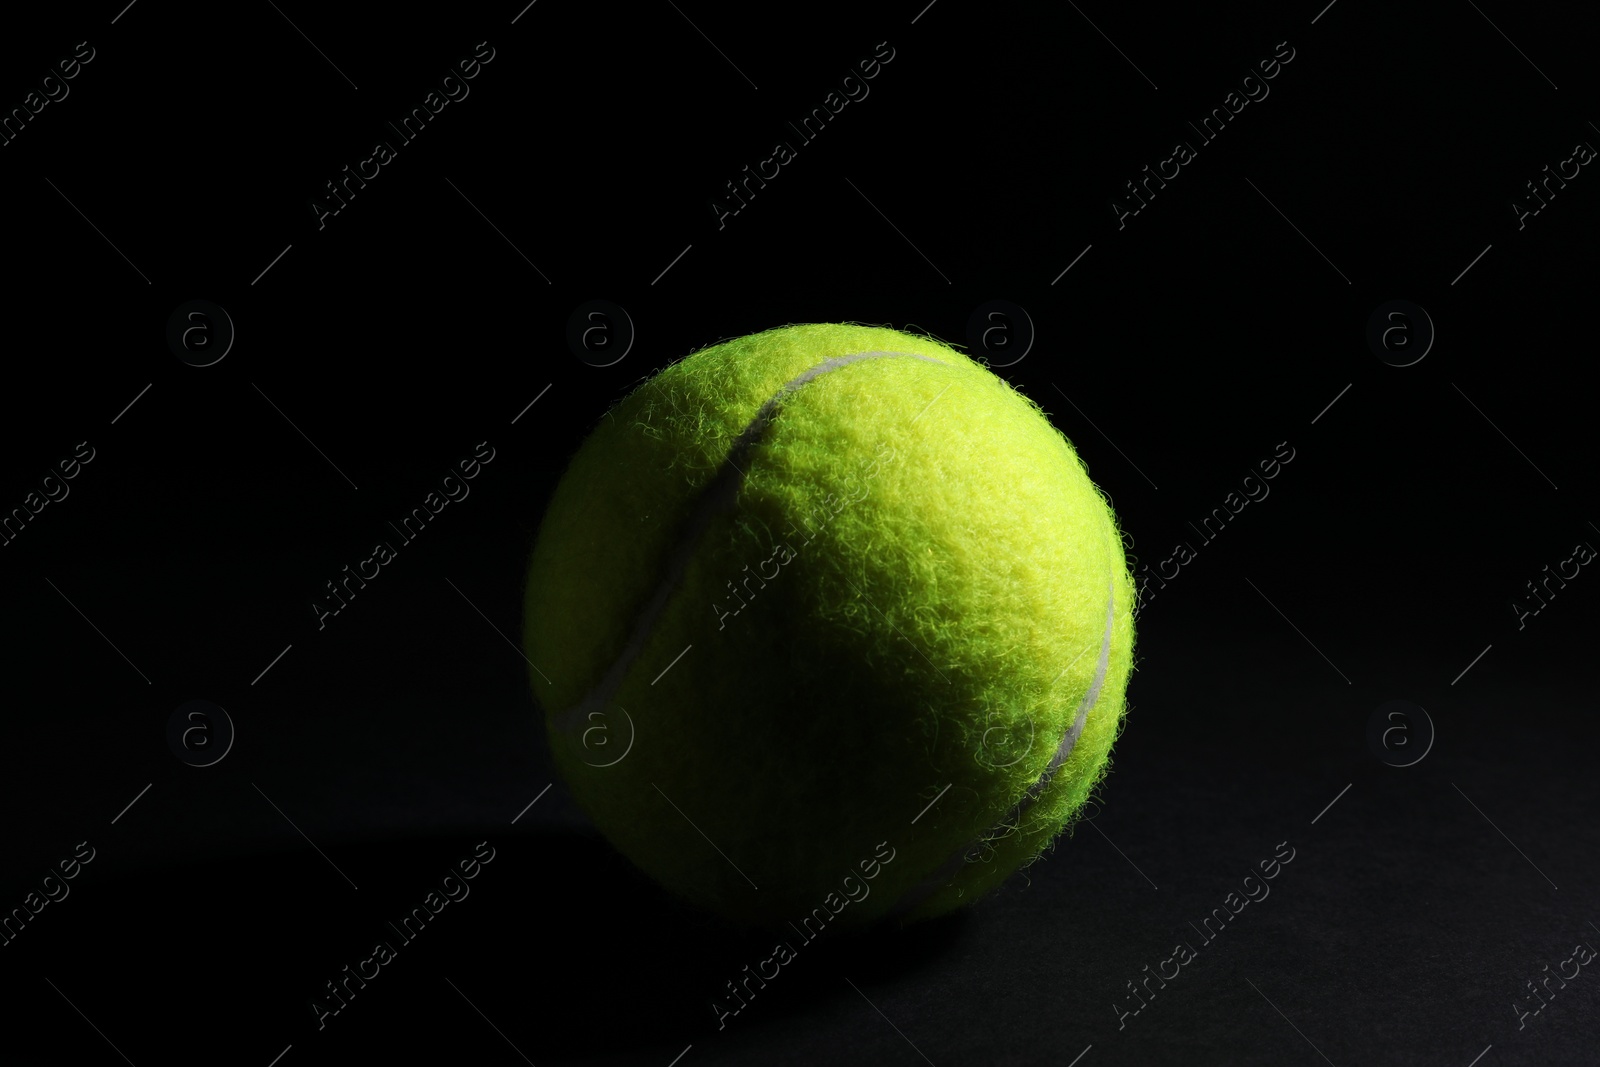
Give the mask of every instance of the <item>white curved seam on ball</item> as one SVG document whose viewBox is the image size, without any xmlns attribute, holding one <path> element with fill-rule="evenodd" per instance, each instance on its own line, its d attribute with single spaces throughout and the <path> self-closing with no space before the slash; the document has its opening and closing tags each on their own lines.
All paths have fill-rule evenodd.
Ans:
<svg viewBox="0 0 1600 1067">
<path fill-rule="evenodd" d="M 829 358 L 811 367 L 780 387 L 761 407 L 737 437 L 718 471 L 704 486 L 685 524 L 683 534 L 670 556 L 662 578 L 637 617 L 630 639 L 608 670 L 579 702 L 555 716 L 559 728 L 570 731 L 582 726 L 590 714 L 605 709 L 647 644 L 654 626 L 683 579 L 698 543 L 718 511 L 732 504 L 744 477 L 742 462 L 764 432 L 779 404 L 789 395 L 817 377 L 865 359 L 904 356 L 948 366 L 946 361 L 918 353 L 887 351 L 872 351 Z"/>
<path fill-rule="evenodd" d="M 888 917 L 901 917 L 923 903 L 930 895 L 949 882 L 967 861 L 968 857 L 992 836 L 1017 823 L 1045 791 L 1057 770 L 1071 754 L 1085 727 L 1089 711 L 1097 704 L 1108 671 L 1110 646 L 1115 620 L 1115 576 L 1113 576 L 1108 593 L 1106 620 L 1095 674 L 1089 688 L 1080 701 L 1073 725 L 1067 732 L 1050 763 L 1003 819 L 982 836 L 957 850 L 948 860 L 922 881 L 906 892 L 889 912 Z"/>
<path fill-rule="evenodd" d="M 968 857 L 993 835 L 1015 824 L 1046 789 L 1060 765 L 1069 757 L 1085 727 L 1088 713 L 1097 702 L 1102 688 L 1109 661 L 1109 646 L 1114 620 L 1114 599 L 1108 602 L 1107 624 L 1094 680 L 1080 703 L 1074 723 L 1065 736 L 1050 764 L 1002 820 L 981 837 L 958 849 L 950 858 L 923 881 L 905 894 L 889 914 L 893 916 L 902 915 L 920 905 L 927 897 L 947 883 L 965 865 Z"/>
</svg>

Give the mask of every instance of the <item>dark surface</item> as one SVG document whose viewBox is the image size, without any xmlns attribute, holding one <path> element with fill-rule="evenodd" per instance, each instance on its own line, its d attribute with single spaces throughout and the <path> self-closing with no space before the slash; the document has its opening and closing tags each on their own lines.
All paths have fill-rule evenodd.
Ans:
<svg viewBox="0 0 1600 1067">
<path fill-rule="evenodd" d="M 0 551 L 8 675 L 0 906 L 12 908 L 82 841 L 95 857 L 0 955 L 5 1063 L 518 1063 L 1587 1064 L 1599 1059 L 1594 965 L 1539 1006 L 1527 985 L 1600 936 L 1594 646 L 1600 581 L 1582 567 L 1536 615 L 1526 585 L 1600 537 L 1592 441 L 1592 260 L 1599 195 L 1588 165 L 1520 228 L 1511 203 L 1582 140 L 1600 145 L 1588 22 L 1578 8 L 1234 6 L 1225 10 L 987 9 L 942 0 L 926 10 L 585 7 L 546 1 L 428 13 L 142 4 L 10 25 L 0 45 L 6 108 L 85 38 L 97 54 L 0 155 L 10 268 L 1 508 L 19 506 L 47 468 L 88 440 L 95 458 Z M 819 939 L 719 1030 L 724 983 L 772 951 L 667 900 L 594 835 L 554 774 L 516 643 L 525 556 L 562 465 L 609 403 L 655 369 L 707 343 L 788 322 L 858 321 L 913 328 L 965 345 L 971 311 L 997 297 L 1025 307 L 1039 335 L 1024 360 L 996 370 L 1049 411 L 1115 504 L 1142 568 L 1194 546 L 1175 578 L 1146 586 L 1130 712 L 1098 814 L 1025 874 L 965 913 L 898 933 Z M 882 40 L 896 53 L 856 101 L 721 230 L 708 201 Z M 310 200 L 483 39 L 496 58 L 322 230 Z M 1122 230 L 1109 202 L 1282 40 L 1296 58 Z M 310 1002 L 481 841 L 495 857 L 423 933 L 320 1030 Z M 429 528 L 320 631 L 312 601 L 483 440 L 495 457 Z M 626 307 L 639 338 L 615 366 L 592 367 L 568 350 L 567 316 L 592 298 Z M 186 366 L 163 337 L 171 311 L 193 298 L 225 306 L 238 336 L 221 363 Z M 1423 361 L 1392 367 L 1364 339 L 1372 310 L 1397 298 L 1425 307 L 1439 336 Z M 238 735 L 220 763 L 187 767 L 167 745 L 168 717 L 196 698 L 225 707 Z M 1193 527 L 1284 441 L 1295 458 L 1209 543 Z M 1197 925 L 1279 847 L 1294 858 L 1209 944 Z M 1181 941 L 1198 953 L 1136 1016 L 1127 990 Z M 1436 738 L 1413 712 L 1377 751 L 1367 736 L 1375 709 L 1396 698 L 1427 710 Z"/>
</svg>

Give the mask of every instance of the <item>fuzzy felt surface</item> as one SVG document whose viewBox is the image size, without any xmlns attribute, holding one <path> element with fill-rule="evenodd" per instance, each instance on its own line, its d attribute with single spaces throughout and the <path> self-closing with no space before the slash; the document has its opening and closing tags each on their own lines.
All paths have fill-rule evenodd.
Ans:
<svg viewBox="0 0 1600 1067">
<path fill-rule="evenodd" d="M 1065 438 L 1032 401 L 968 357 L 931 339 L 884 328 L 829 324 L 785 327 L 719 344 L 670 365 L 609 410 L 573 458 L 548 507 L 528 568 L 524 644 L 558 764 L 573 793 L 616 847 L 670 890 L 743 925 L 866 925 L 917 890 L 912 919 L 942 913 L 980 896 L 1039 855 L 1073 817 L 1105 771 L 1124 709 L 1133 650 L 1133 588 L 1113 515 Z M 1009 816 L 1049 766 L 1099 668 L 1108 643 L 1100 690 L 1070 755 L 1018 819 Z M 785 392 L 785 386 L 828 359 L 877 352 L 898 353 L 841 364 Z M 922 883 L 975 842 L 978 846 L 932 889 Z M 767 406 L 758 436 L 746 432 Z"/>
</svg>

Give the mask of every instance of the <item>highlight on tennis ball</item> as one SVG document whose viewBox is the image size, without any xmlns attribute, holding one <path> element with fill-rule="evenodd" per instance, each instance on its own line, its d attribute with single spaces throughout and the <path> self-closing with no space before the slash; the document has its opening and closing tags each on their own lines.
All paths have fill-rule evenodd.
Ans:
<svg viewBox="0 0 1600 1067">
<path fill-rule="evenodd" d="M 707 347 L 663 369 L 607 411 L 571 459 L 543 517 L 526 576 L 524 648 L 559 770 L 578 801 L 613 846 L 672 893 L 743 927 L 776 926 L 825 906 L 843 927 L 926 919 L 973 901 L 1037 858 L 1077 816 L 1108 768 L 1132 663 L 1134 590 L 1115 516 L 1069 443 L 1036 404 L 973 359 L 932 339 L 886 328 L 816 323 L 775 329 Z"/>
</svg>

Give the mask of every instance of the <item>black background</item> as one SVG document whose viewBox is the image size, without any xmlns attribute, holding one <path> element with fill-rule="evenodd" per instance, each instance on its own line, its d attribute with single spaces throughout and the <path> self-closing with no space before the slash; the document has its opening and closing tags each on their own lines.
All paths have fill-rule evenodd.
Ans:
<svg viewBox="0 0 1600 1067">
<path fill-rule="evenodd" d="M 1541 1009 L 1526 985 L 1599 936 L 1593 646 L 1600 581 L 1584 569 L 1521 626 L 1513 601 L 1600 532 L 1591 436 L 1596 179 L 1587 165 L 1520 228 L 1512 201 L 1599 132 L 1589 24 L 1579 6 L 1234 4 L 1212 9 L 1053 5 L 578 5 L 308 8 L 114 1 L 9 24 L 0 42 L 0 104 L 9 111 L 85 39 L 95 57 L 1 152 L 7 337 L 0 507 L 8 513 L 82 440 L 95 458 L 0 551 L 6 630 L 3 909 L 12 909 L 84 840 L 96 858 L 0 952 L 6 1063 L 885 1063 L 1574 1064 L 1596 1062 L 1597 996 L 1588 970 Z M 1155 568 L 1187 542 L 1196 555 L 1143 604 L 1129 718 L 1099 812 L 1041 863 L 965 913 L 898 933 L 818 943 L 720 1031 L 710 1005 L 739 970 L 770 952 L 667 900 L 595 836 L 554 775 L 518 651 L 522 571 L 543 507 L 568 457 L 609 403 L 656 369 L 706 344 L 788 322 L 857 321 L 917 330 L 966 346 L 972 311 L 993 298 L 1026 308 L 1037 337 L 990 353 L 1001 375 L 1046 407 L 1115 504 L 1140 565 Z M 309 1002 L 480 840 L 496 854 L 460 901 L 320 1030 Z M 483 440 L 496 456 L 457 502 L 320 631 L 312 601 Z M 869 88 L 720 229 L 710 203 L 882 41 L 894 51 Z M 310 203 L 483 40 L 495 51 L 469 88 L 320 228 Z M 1294 57 L 1223 132 L 1120 229 L 1111 200 L 1280 47 Z M 1296 853 L 1271 888 L 1135 1016 L 1126 990 L 1284 841 Z M 225 707 L 238 735 L 222 762 L 186 767 L 166 745 L 168 716 L 194 698 Z M 191 367 L 166 344 L 168 316 L 195 298 L 225 307 L 237 336 L 220 363 Z M 565 341 L 569 314 L 593 298 L 625 307 L 637 336 L 619 363 L 591 367 Z M 1420 363 L 1391 366 L 1365 340 L 1373 309 L 1400 298 L 1425 308 L 1438 337 Z M 1285 441 L 1295 457 L 1212 543 L 1191 528 Z M 1403 723 L 1410 767 L 1385 766 L 1366 740 L 1373 709 L 1397 698 L 1428 711 Z"/>
</svg>

